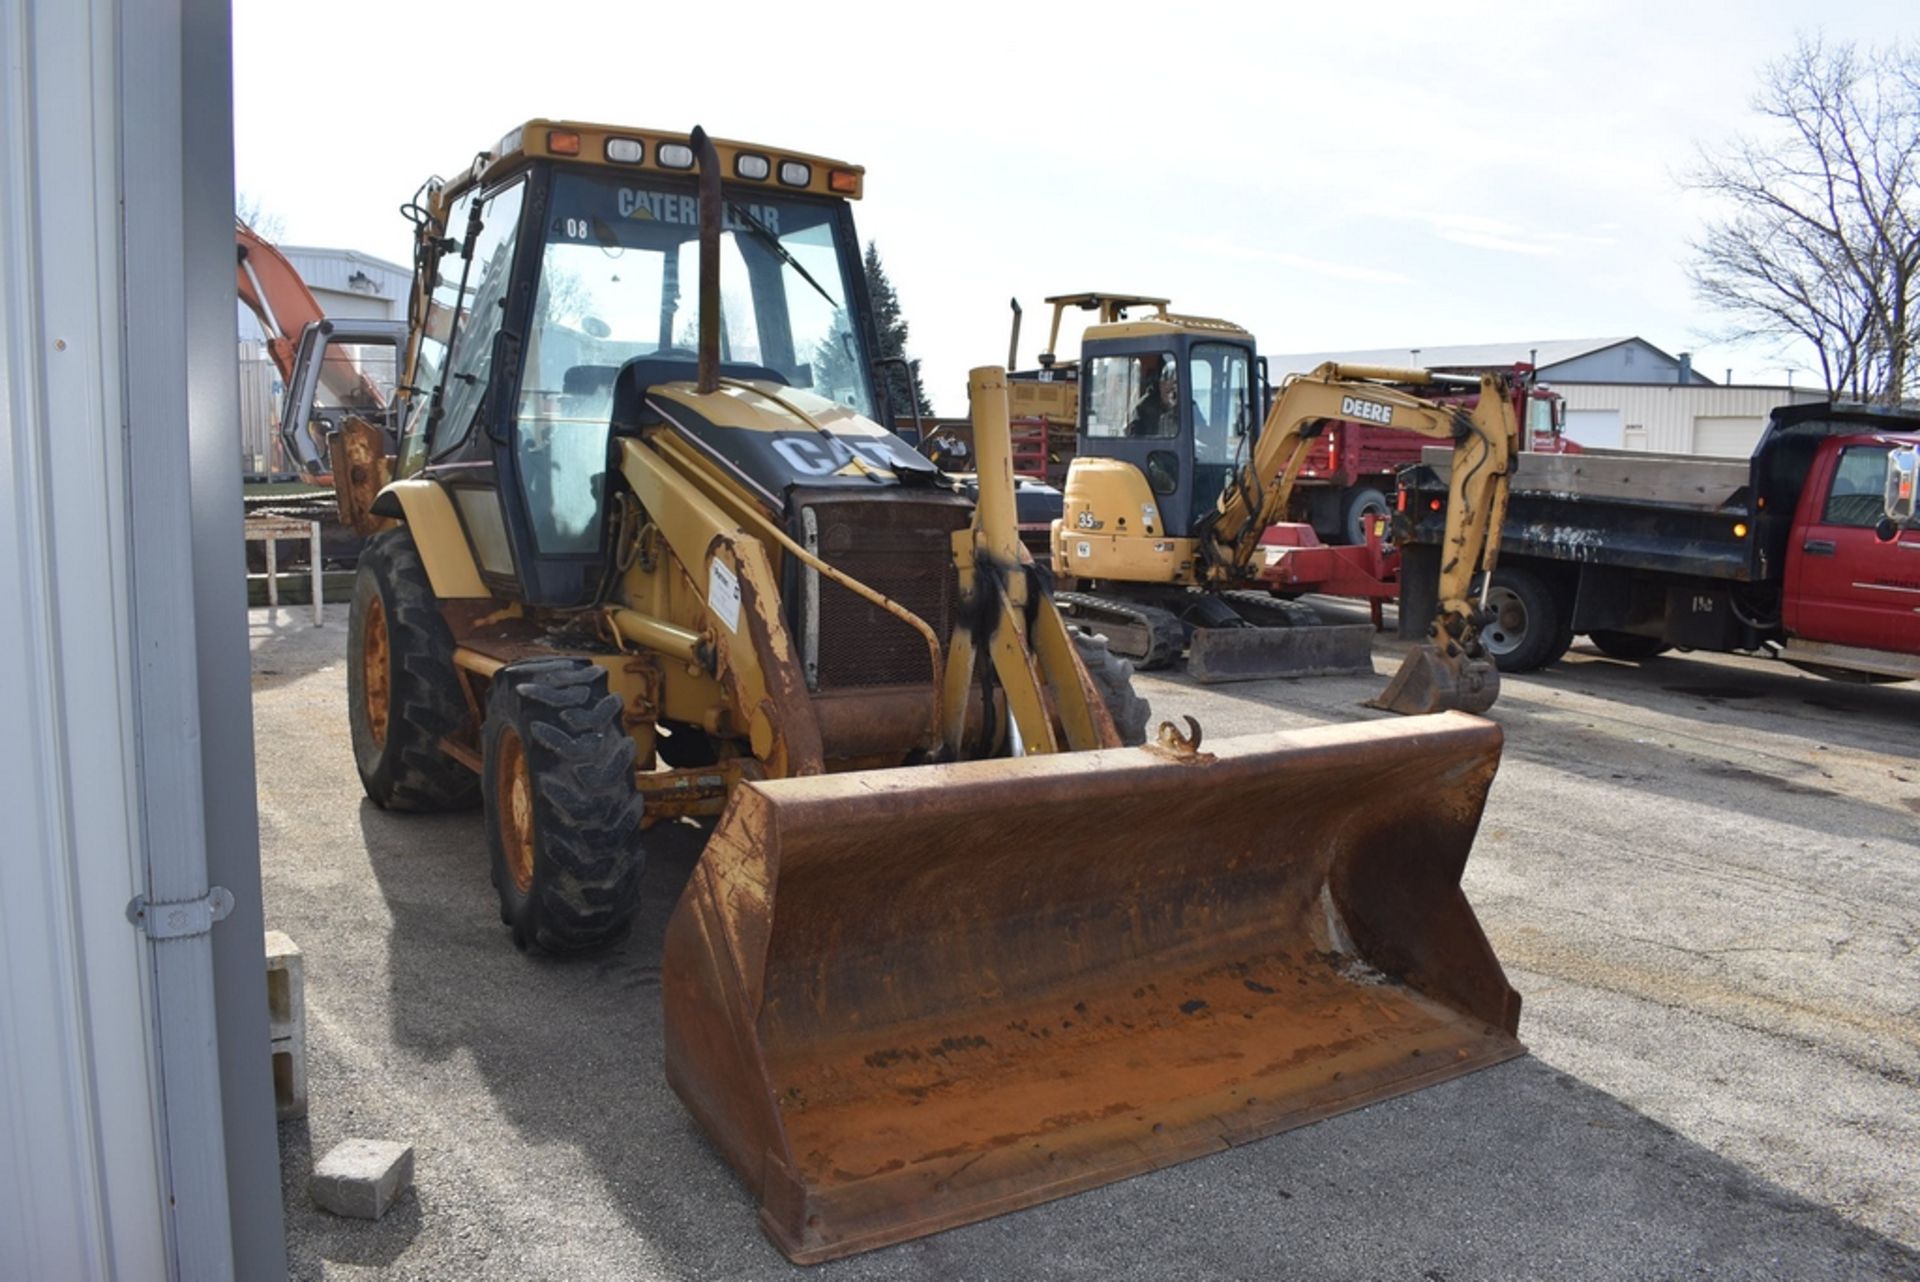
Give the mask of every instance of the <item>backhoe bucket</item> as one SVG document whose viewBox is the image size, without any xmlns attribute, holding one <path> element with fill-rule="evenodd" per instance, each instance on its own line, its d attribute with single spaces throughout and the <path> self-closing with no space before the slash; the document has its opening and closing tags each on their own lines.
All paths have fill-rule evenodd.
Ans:
<svg viewBox="0 0 1920 1282">
<path fill-rule="evenodd" d="M 1372 673 L 1371 652 L 1374 629 L 1368 624 L 1338 625 L 1196 628 L 1189 643 L 1187 671 L 1197 681 L 1208 684 L 1247 680 Z"/>
<path fill-rule="evenodd" d="M 668 926 L 663 971 L 668 1080 L 760 1202 L 762 1227 L 792 1261 L 814 1263 L 993 1216 L 1288 1129 L 1517 1056 L 1518 1003 L 1459 885 L 1502 743 L 1497 725 L 1450 715 L 1236 738 L 1200 751 L 1155 746 L 748 783 L 739 785 Z"/>
<path fill-rule="evenodd" d="M 1439 651 L 1430 641 L 1411 648 L 1386 689 L 1364 706 L 1409 715 L 1422 715 L 1446 711 L 1484 713 L 1496 702 L 1500 687 L 1500 674 L 1491 661 L 1470 659 L 1457 651 L 1450 656 Z"/>
</svg>

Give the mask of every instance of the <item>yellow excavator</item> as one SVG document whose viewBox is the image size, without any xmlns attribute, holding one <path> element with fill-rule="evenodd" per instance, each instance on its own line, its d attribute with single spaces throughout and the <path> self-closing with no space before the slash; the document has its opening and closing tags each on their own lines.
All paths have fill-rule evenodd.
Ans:
<svg viewBox="0 0 1920 1282">
<path fill-rule="evenodd" d="M 994 367 L 971 375 L 978 499 L 877 424 L 876 334 L 850 210 L 865 182 L 861 168 L 805 153 L 691 134 L 535 119 L 415 197 L 416 262 L 399 453 L 335 470 L 344 501 L 377 529 L 361 559 L 351 613 L 347 709 L 367 796 L 390 811 L 480 808 L 501 915 L 520 947 L 573 954 L 620 940 L 634 912 L 652 823 L 691 816 L 714 827 L 667 926 L 661 967 L 668 1080 L 760 1204 L 763 1229 L 793 1261 L 820 1261 L 1002 1213 L 1321 1118 L 1518 1055 L 1518 1004 L 1459 886 L 1502 742 L 1496 725 L 1457 714 L 1210 741 L 1165 725 L 1150 744 L 1126 666 L 1066 624 L 1016 539 L 1006 378 Z"/>
<path fill-rule="evenodd" d="M 1404 390 L 1450 380 L 1423 370 L 1332 364 L 1284 380 L 1256 433 L 1252 336 L 1226 322 L 1167 314 L 1089 327 L 1081 343 L 1079 448 L 1067 474 L 1062 517 L 1054 526 L 1052 567 L 1076 585 L 1058 598 L 1071 619 L 1103 632 L 1119 652 L 1150 668 L 1187 651 L 1189 671 L 1202 682 L 1368 671 L 1372 631 L 1365 625 L 1323 625 L 1312 611 L 1265 591 L 1262 535 L 1288 512 L 1292 492 L 1316 436 L 1333 420 L 1362 420 L 1454 442 L 1455 458 L 1438 612 L 1423 643 L 1412 652 L 1374 706 L 1409 714 L 1443 710 L 1484 711 L 1498 698 L 1498 672 L 1481 650 L 1472 584 L 1492 572 L 1518 429 L 1503 377 L 1480 377 L 1472 409 L 1427 401 Z"/>
</svg>

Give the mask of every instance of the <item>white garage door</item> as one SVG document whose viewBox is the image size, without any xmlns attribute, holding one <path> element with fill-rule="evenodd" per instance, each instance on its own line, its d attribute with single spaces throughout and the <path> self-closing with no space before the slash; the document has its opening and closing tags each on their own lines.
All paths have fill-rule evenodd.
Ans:
<svg viewBox="0 0 1920 1282">
<path fill-rule="evenodd" d="M 1758 417 L 1732 416 L 1702 416 L 1695 418 L 1693 452 L 1697 454 L 1744 458 L 1749 458 L 1764 429 L 1765 419 Z"/>
<path fill-rule="evenodd" d="M 1585 447 L 1623 449 L 1622 411 L 1617 409 L 1597 410 L 1570 409 L 1566 412 L 1565 437 Z"/>
</svg>

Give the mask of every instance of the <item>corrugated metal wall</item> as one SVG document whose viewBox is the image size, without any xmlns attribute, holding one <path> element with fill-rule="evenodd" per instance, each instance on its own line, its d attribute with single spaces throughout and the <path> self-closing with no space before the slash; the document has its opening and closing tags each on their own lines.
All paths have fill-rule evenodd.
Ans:
<svg viewBox="0 0 1920 1282">
<path fill-rule="evenodd" d="M 1554 381 L 1549 384 L 1564 397 L 1569 411 L 1620 411 L 1623 439 L 1612 447 L 1671 453 L 1693 453 L 1708 449 L 1731 449 L 1725 420 L 1748 419 L 1761 425 L 1776 406 L 1825 400 L 1822 393 L 1778 387 L 1750 386 L 1702 386 L 1584 383 Z M 1716 420 L 1701 431 L 1701 420 Z"/>
<path fill-rule="evenodd" d="M 238 343 L 238 372 L 241 424 L 242 469 L 246 472 L 269 472 L 285 466 L 276 438 L 276 427 L 283 387 L 262 343 L 243 340 Z"/>
</svg>

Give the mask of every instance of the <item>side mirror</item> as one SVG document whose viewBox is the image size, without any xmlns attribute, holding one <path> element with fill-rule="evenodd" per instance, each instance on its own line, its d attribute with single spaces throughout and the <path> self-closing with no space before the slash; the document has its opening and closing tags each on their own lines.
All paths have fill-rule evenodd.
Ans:
<svg viewBox="0 0 1920 1282">
<path fill-rule="evenodd" d="M 898 434 L 900 413 L 893 403 L 893 383 L 883 375 L 887 369 L 896 367 L 901 369 L 914 425 L 914 445 L 917 449 L 927 437 L 917 398 L 914 394 L 912 364 L 903 356 L 882 356 L 873 360 L 873 370 L 882 376 L 876 380 L 879 397 L 886 405 L 886 429 Z"/>
<path fill-rule="evenodd" d="M 1913 446 L 1902 446 L 1888 452 L 1884 505 L 1886 518 L 1896 525 L 1907 525 L 1913 523 L 1916 506 L 1916 479 L 1920 474 L 1920 450 Z"/>
</svg>

